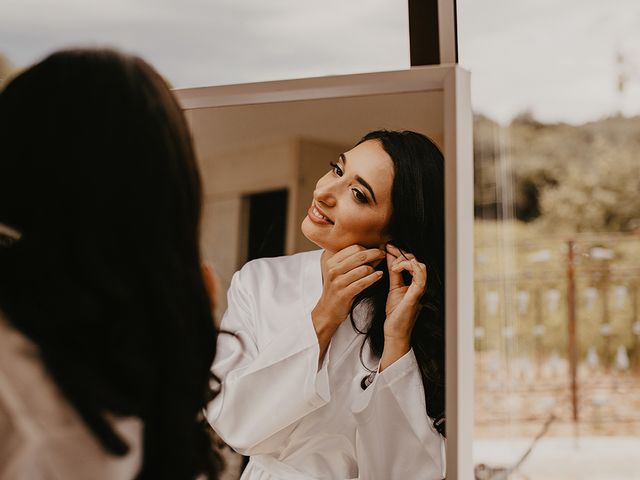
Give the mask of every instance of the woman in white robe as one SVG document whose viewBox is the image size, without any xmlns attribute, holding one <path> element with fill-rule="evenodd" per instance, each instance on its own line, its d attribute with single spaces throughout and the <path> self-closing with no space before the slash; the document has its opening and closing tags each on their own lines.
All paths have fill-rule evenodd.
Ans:
<svg viewBox="0 0 640 480">
<path fill-rule="evenodd" d="M 442 412 L 444 399 L 443 338 L 433 326 L 442 327 L 443 232 L 442 155 L 427 138 L 414 132 L 370 132 L 357 146 L 341 155 L 328 174 L 318 180 L 309 212 L 302 225 L 303 234 L 323 250 L 251 261 L 234 275 L 228 294 L 228 307 L 220 328 L 235 335 L 221 335 L 213 371 L 222 381 L 220 394 L 208 407 L 207 419 L 226 443 L 251 459 L 241 478 L 255 480 L 355 479 L 380 480 L 440 479 L 444 477 L 444 437 L 439 433 L 444 419 Z"/>
</svg>

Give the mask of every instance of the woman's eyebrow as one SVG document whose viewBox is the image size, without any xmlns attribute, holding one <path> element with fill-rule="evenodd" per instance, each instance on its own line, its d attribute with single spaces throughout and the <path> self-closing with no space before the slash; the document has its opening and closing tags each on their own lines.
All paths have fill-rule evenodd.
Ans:
<svg viewBox="0 0 640 480">
<path fill-rule="evenodd" d="M 357 181 L 369 191 L 372 198 L 375 204 L 377 204 L 377 201 L 373 190 L 369 183 L 364 180 L 363 178 L 358 175 L 355 176 L 356 181 Z M 344 153 L 341 153 L 339 156 L 345 166 L 346 166 L 347 161 L 346 157 Z"/>
</svg>

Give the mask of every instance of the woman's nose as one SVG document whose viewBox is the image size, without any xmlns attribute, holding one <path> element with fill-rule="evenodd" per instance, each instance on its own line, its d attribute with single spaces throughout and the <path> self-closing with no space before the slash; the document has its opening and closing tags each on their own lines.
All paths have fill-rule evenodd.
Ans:
<svg viewBox="0 0 640 480">
<path fill-rule="evenodd" d="M 315 201 L 325 205 L 331 207 L 335 206 L 336 202 L 336 198 L 334 193 L 331 188 L 327 185 L 321 185 L 317 184 L 313 194 Z"/>
</svg>

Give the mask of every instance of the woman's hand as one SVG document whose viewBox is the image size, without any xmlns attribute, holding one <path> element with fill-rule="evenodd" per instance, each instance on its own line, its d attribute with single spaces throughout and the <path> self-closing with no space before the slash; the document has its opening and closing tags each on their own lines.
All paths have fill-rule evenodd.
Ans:
<svg viewBox="0 0 640 480">
<path fill-rule="evenodd" d="M 323 292 L 318 302 L 312 312 L 312 317 L 320 345 L 322 358 L 332 336 L 342 322 L 348 317 L 355 297 L 382 277 L 382 272 L 375 271 L 374 266 L 385 257 L 385 251 L 376 248 L 367 249 L 359 245 L 352 245 L 332 255 L 326 251 L 322 255 L 321 264 L 323 279 Z"/>
<path fill-rule="evenodd" d="M 427 272 L 425 264 L 418 262 L 413 254 L 405 252 L 390 244 L 386 246 L 386 257 L 390 279 L 389 293 L 387 298 L 386 311 L 386 319 L 384 325 L 384 348 L 380 367 L 380 371 L 396 361 L 410 350 L 411 334 L 421 308 L 420 300 L 426 290 Z M 411 274 L 412 279 L 409 285 L 405 284 L 402 274 L 404 270 Z"/>
</svg>

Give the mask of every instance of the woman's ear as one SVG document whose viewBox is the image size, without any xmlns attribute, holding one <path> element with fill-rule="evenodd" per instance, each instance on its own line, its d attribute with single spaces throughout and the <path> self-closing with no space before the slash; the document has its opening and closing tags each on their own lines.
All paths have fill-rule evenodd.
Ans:
<svg viewBox="0 0 640 480">
<path fill-rule="evenodd" d="M 214 311 L 218 303 L 218 297 L 220 289 L 220 283 L 217 275 L 214 268 L 210 263 L 204 262 L 202 265 L 202 272 L 203 278 L 207 292 L 209 296 L 210 303 L 212 311 Z"/>
</svg>

